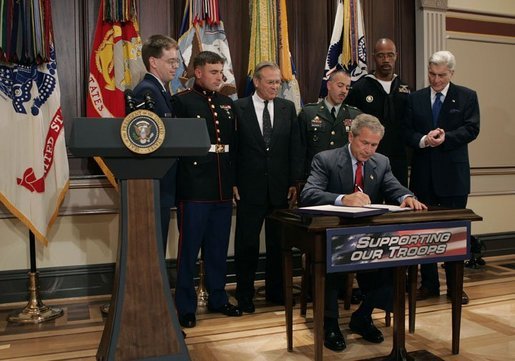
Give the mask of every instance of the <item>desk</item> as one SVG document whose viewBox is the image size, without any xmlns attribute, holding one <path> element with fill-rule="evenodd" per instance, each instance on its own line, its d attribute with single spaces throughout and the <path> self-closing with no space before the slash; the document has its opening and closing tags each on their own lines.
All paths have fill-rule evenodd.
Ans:
<svg viewBox="0 0 515 361">
<path fill-rule="evenodd" d="M 405 225 L 413 223 L 462 221 L 478 221 L 483 219 L 472 211 L 467 209 L 458 209 L 454 210 L 433 208 L 428 211 L 413 211 L 394 213 L 389 213 L 372 217 L 352 219 L 329 216 L 317 216 L 311 217 L 297 214 L 293 211 L 280 210 L 273 213 L 268 219 L 281 229 L 281 240 L 283 255 L 284 285 L 287 335 L 287 347 L 290 352 L 293 348 L 292 283 L 292 248 L 297 248 L 310 255 L 313 267 L 313 278 L 314 282 L 313 297 L 314 337 L 315 361 L 321 361 L 323 354 L 323 323 L 324 299 L 327 251 L 326 230 L 334 228 L 360 227 L 386 225 Z M 403 360 L 412 359 L 406 353 L 404 336 L 405 328 L 405 276 L 406 264 L 395 267 L 394 294 L 394 327 L 393 348 L 388 360 Z M 463 288 L 463 259 L 447 263 L 453 272 L 454 288 L 452 300 L 452 349 L 453 355 L 459 353 L 459 342 L 461 315 L 461 296 Z"/>
</svg>

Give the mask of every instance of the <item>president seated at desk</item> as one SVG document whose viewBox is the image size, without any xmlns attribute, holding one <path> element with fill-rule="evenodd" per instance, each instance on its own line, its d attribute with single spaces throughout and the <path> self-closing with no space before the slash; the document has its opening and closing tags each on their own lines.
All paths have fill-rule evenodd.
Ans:
<svg viewBox="0 0 515 361">
<path fill-rule="evenodd" d="M 311 171 L 300 197 L 302 206 L 329 204 L 351 206 L 360 206 L 382 202 L 383 198 L 388 203 L 394 203 L 417 210 L 428 209 L 425 205 L 417 200 L 411 192 L 399 183 L 392 173 L 388 158 L 375 152 L 384 134 L 384 128 L 376 117 L 366 114 L 360 114 L 353 121 L 348 137 L 349 143 L 343 147 L 318 153 L 312 161 Z M 388 312 L 392 312 L 393 295 L 392 286 L 393 282 L 391 270 L 381 270 L 357 273 L 358 282 L 364 296 L 359 308 L 352 314 L 349 326 L 351 330 L 361 335 L 366 341 L 380 344 L 384 339 L 381 331 L 374 326 L 371 316 L 374 308 L 381 308 Z M 326 276 L 324 316 L 324 345 L 334 351 L 343 351 L 346 347 L 345 340 L 339 328 L 338 319 L 338 284 L 343 281 L 342 274 L 331 273 Z"/>
</svg>

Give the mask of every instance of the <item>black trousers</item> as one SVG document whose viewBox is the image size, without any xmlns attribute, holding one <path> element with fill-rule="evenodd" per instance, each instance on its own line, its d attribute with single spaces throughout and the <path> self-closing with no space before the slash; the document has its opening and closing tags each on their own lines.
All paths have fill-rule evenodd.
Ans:
<svg viewBox="0 0 515 361">
<path fill-rule="evenodd" d="M 420 201 L 429 206 L 440 206 L 450 208 L 465 208 L 467 203 L 468 196 L 441 197 L 436 195 L 432 191 L 422 195 L 417 195 Z M 437 263 L 432 263 L 428 264 L 423 264 L 420 266 L 421 280 L 421 286 L 435 294 L 439 294 L 440 286 L 438 275 Z M 445 269 L 446 279 L 448 289 L 451 289 L 451 276 L 449 273 L 448 268 Z"/>
<path fill-rule="evenodd" d="M 391 268 L 385 268 L 376 270 L 357 272 L 356 277 L 363 296 L 362 305 L 371 312 L 375 308 L 379 308 L 389 312 L 393 311 L 393 273 Z M 325 294 L 324 317 L 329 318 L 338 318 L 338 291 L 344 283 L 345 279 L 345 273 L 330 273 L 326 275 Z"/>
<path fill-rule="evenodd" d="M 236 293 L 236 298 L 239 300 L 246 298 L 251 300 L 254 296 L 255 291 L 254 284 L 259 255 L 260 234 L 264 222 L 265 225 L 266 253 L 265 284 L 266 299 L 273 302 L 280 303 L 284 301 L 283 288 L 282 255 L 280 241 L 280 230 L 264 219 L 276 209 L 283 208 L 287 208 L 287 204 L 281 207 L 274 207 L 269 204 L 261 205 L 250 204 L 240 200 L 237 206 L 236 232 L 235 235 L 235 264 L 237 284 Z"/>
</svg>

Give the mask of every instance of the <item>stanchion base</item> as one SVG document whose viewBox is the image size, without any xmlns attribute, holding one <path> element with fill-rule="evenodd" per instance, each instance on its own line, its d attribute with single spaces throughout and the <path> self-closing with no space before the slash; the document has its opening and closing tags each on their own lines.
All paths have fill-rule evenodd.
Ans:
<svg viewBox="0 0 515 361">
<path fill-rule="evenodd" d="M 443 359 L 433 354 L 426 350 L 416 350 L 418 351 L 407 352 L 409 353 L 403 352 L 397 352 L 393 353 L 386 357 L 383 356 L 365 360 L 369 361 L 405 361 L 403 360 L 410 361 L 444 361 Z"/>
<path fill-rule="evenodd" d="M 197 306 L 202 307 L 203 307 L 207 306 L 208 302 L 208 295 L 206 291 L 204 290 L 199 290 L 198 294 L 197 295 Z"/>
<path fill-rule="evenodd" d="M 43 305 L 35 308 L 28 305 L 24 309 L 16 311 L 10 314 L 7 319 L 9 322 L 16 323 L 31 323 L 36 324 L 55 319 L 62 316 L 65 312 L 60 308 L 53 308 Z"/>
<path fill-rule="evenodd" d="M 107 304 L 104 304 L 99 307 L 101 312 L 103 316 L 108 316 L 110 307 L 110 303 L 105 303 Z"/>
</svg>

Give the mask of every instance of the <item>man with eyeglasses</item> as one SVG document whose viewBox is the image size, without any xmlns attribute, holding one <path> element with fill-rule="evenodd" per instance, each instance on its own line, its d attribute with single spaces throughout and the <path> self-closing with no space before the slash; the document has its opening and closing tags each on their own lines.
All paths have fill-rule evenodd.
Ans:
<svg viewBox="0 0 515 361">
<path fill-rule="evenodd" d="M 319 153 L 320 151 L 339 148 L 348 142 L 348 134 L 352 121 L 357 115 L 361 114 L 361 110 L 343 103 L 349 93 L 351 82 L 351 78 L 349 74 L 343 70 L 337 70 L 330 74 L 327 83 L 327 95 L 324 99 L 317 103 L 306 104 L 301 111 L 298 117 L 301 133 L 301 138 L 303 150 L 302 153 L 305 158 L 303 162 L 304 166 L 304 175 L 303 179 L 306 179 L 310 172 L 311 162 L 315 154 Z"/>
<path fill-rule="evenodd" d="M 392 172 L 402 185 L 408 186 L 408 168 L 406 147 L 402 135 L 402 124 L 410 90 L 407 84 L 403 83 L 399 76 L 394 72 L 398 53 L 394 43 L 391 39 L 381 38 L 375 44 L 373 56 L 375 64 L 375 70 L 359 80 L 354 84 L 345 102 L 358 108 L 363 112 L 377 117 L 386 130 L 384 137 L 381 142 L 377 151 L 387 156 L 390 160 Z"/>
<path fill-rule="evenodd" d="M 235 241 L 235 267 L 237 284 L 236 295 L 240 309 L 247 313 L 252 313 L 256 310 L 253 301 L 255 294 L 254 282 L 258 264 L 261 227 L 265 224 L 266 263 L 265 268 L 265 290 L 267 302 L 284 305 L 282 267 L 282 256 L 279 230 L 265 219 L 275 209 L 286 208 L 297 200 L 295 185 L 301 175 L 300 140 L 296 109 L 293 102 L 278 97 L 281 81 L 281 72 L 277 64 L 270 62 L 262 62 L 256 65 L 253 75 L 253 82 L 256 92 L 251 96 L 238 99 L 235 103 L 238 133 L 237 140 L 236 175 L 236 187 L 234 187 L 234 200 L 237 205 L 237 215 Z"/>
<path fill-rule="evenodd" d="M 139 101 L 143 101 L 148 95 L 154 102 L 152 111 L 159 116 L 168 118 L 173 116 L 173 111 L 171 103 L 171 96 L 167 90 L 168 83 L 174 78 L 177 69 L 179 65 L 178 52 L 178 45 L 176 41 L 168 36 L 158 34 L 150 36 L 148 40 L 144 42 L 142 49 L 142 59 L 147 70 L 146 74 L 140 83 L 134 88 L 134 95 Z M 166 258 L 166 249 L 170 218 L 170 209 L 175 206 L 176 179 L 177 165 L 174 161 L 172 166 L 162 179 L 160 179 L 161 222 L 163 246 L 163 252 Z"/>
</svg>

